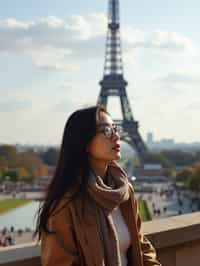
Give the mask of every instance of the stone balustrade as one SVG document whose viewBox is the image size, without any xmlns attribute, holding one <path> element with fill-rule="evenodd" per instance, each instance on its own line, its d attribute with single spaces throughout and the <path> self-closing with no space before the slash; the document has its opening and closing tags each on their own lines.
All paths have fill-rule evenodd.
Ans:
<svg viewBox="0 0 200 266">
<path fill-rule="evenodd" d="M 200 212 L 196 212 L 194 213 L 188 214 L 162 219 L 155 220 L 150 222 L 143 223 L 143 230 L 146 236 L 150 239 L 157 251 L 160 260 L 163 266 L 200 266 Z M 0 248 L 0 266 L 41 266 L 40 259 L 40 247 L 34 242 L 25 244 L 7 247 Z"/>
</svg>

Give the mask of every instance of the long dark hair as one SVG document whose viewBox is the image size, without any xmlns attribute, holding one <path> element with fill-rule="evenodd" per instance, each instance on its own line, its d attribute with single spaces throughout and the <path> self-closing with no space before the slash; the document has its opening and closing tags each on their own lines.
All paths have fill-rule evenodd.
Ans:
<svg viewBox="0 0 200 266">
<path fill-rule="evenodd" d="M 33 239 L 37 234 L 40 241 L 42 231 L 49 233 L 54 233 L 49 231 L 47 227 L 47 222 L 50 215 L 55 209 L 64 194 L 77 184 L 79 184 L 79 189 L 77 193 L 73 196 L 71 200 L 79 194 L 83 194 L 86 193 L 89 176 L 89 163 L 86 148 L 89 143 L 96 134 L 96 126 L 100 110 L 108 114 L 103 106 L 98 105 L 78 110 L 71 114 L 65 125 L 62 142 L 60 149 L 59 157 L 57 162 L 56 169 L 53 175 L 53 177 L 45 192 L 45 197 L 43 202 L 41 202 L 37 214 L 36 229 L 33 235 Z M 78 179 L 79 176 L 82 179 Z"/>
</svg>

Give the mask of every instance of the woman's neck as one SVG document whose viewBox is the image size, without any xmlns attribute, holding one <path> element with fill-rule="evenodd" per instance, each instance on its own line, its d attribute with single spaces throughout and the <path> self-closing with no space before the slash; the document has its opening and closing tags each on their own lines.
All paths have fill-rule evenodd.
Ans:
<svg viewBox="0 0 200 266">
<path fill-rule="evenodd" d="M 101 162 L 96 160 L 90 159 L 90 166 L 96 175 L 100 176 L 103 180 L 106 176 L 107 169 L 108 167 L 108 163 L 106 162 Z"/>
</svg>

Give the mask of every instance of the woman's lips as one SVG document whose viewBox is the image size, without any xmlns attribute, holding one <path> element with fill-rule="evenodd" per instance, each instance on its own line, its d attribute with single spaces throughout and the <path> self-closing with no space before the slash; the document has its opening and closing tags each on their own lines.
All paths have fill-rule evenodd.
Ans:
<svg viewBox="0 0 200 266">
<path fill-rule="evenodd" d="M 118 151 L 120 151 L 120 145 L 118 144 L 114 146 L 113 149 L 113 150 Z"/>
</svg>

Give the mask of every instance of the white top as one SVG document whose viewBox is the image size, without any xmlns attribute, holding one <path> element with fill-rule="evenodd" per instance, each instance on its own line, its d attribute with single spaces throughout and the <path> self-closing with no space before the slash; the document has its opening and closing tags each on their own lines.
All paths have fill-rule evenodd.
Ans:
<svg viewBox="0 0 200 266">
<path fill-rule="evenodd" d="M 118 207 L 114 209 L 113 210 L 111 213 L 113 220 L 118 236 L 120 248 L 121 262 L 122 266 L 127 266 L 127 262 L 128 264 L 126 253 L 128 248 L 130 247 L 131 243 L 130 234 L 127 225 L 124 220 L 123 215 L 122 217 L 121 211 L 119 207 Z"/>
</svg>

